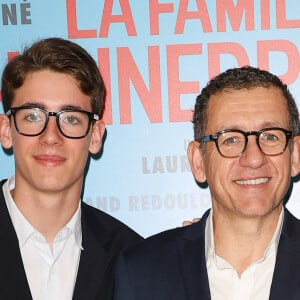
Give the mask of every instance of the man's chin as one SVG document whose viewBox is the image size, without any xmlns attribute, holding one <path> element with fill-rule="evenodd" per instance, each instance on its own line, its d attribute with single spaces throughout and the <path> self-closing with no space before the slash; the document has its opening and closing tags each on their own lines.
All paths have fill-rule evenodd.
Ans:
<svg viewBox="0 0 300 300">
<path fill-rule="evenodd" d="M 270 206 L 254 206 L 241 208 L 237 210 L 239 215 L 243 216 L 246 218 L 262 218 L 267 216 L 273 213 L 276 213 L 278 206 L 272 206 L 268 205 Z"/>
</svg>

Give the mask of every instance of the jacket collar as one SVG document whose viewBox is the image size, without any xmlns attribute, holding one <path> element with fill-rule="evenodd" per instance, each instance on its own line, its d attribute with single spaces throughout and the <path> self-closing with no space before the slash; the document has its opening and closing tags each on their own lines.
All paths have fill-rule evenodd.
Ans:
<svg viewBox="0 0 300 300">
<path fill-rule="evenodd" d="M 270 300 L 295 299 L 300 299 L 300 221 L 293 216 L 286 208 L 285 211 L 284 219 L 281 237 L 280 237 L 276 261 L 273 277 L 270 295 Z"/>
<path fill-rule="evenodd" d="M 2 185 L 4 184 L 4 180 L 0 184 L 0 242 L 1 247 L 0 250 L 0 264 L 1 268 L 0 273 L 0 299 L 32 299 L 32 298 L 27 280 L 20 251 L 17 236 L 10 218 L 3 194 L 2 189 Z"/>
<path fill-rule="evenodd" d="M 185 287 L 186 287 L 187 299 L 199 299 L 206 300 L 210 299 L 210 295 L 208 277 L 206 266 L 205 251 L 205 226 L 209 211 L 207 211 L 203 216 L 199 222 L 194 224 L 190 226 L 184 230 L 183 234 L 177 238 L 177 245 L 179 257 L 180 266 L 182 270 L 182 274 Z"/>
<path fill-rule="evenodd" d="M 77 277 L 73 297 L 74 300 L 85 299 L 96 299 L 97 292 L 99 288 L 99 282 L 105 282 L 105 275 L 107 271 L 110 254 L 106 250 L 106 245 L 111 241 L 111 237 L 104 227 L 101 228 L 93 223 L 94 218 L 90 213 L 88 206 L 82 201 L 82 244 L 84 249 L 81 253 Z"/>
</svg>

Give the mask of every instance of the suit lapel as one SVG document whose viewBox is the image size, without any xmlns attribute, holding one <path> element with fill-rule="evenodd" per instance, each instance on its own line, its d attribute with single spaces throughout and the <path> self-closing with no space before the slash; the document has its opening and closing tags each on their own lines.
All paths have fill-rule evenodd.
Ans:
<svg viewBox="0 0 300 300">
<path fill-rule="evenodd" d="M 272 283 L 270 295 L 270 300 L 295 299 L 300 299 L 300 222 L 294 217 L 286 210 L 285 211 L 284 222 L 280 239 L 278 249 L 274 273 Z"/>
<path fill-rule="evenodd" d="M 16 234 L 5 203 L 4 197 L 2 191 L 2 183 L 0 187 L 0 246 L 1 244 L 0 251 L 0 299 L 32 299 L 23 264 L 19 247 L 18 239 Z"/>
<path fill-rule="evenodd" d="M 208 278 L 206 266 L 205 251 L 205 226 L 208 213 L 206 213 L 202 218 L 200 222 L 192 225 L 185 231 L 183 235 L 177 238 L 177 245 L 179 256 L 179 262 L 181 267 L 183 280 L 188 300 L 197 299 L 206 300 L 210 299 L 210 295 Z"/>
<path fill-rule="evenodd" d="M 84 204 L 82 206 L 82 224 L 83 250 L 81 253 L 76 283 L 73 296 L 73 300 L 97 299 L 100 285 L 109 284 L 114 284 L 111 282 L 106 282 L 105 275 L 108 270 L 109 254 L 105 250 L 105 244 L 111 239 L 105 231 L 101 232 L 102 229 L 96 226 L 98 224 L 93 224 L 93 216 L 89 216 Z M 98 234 L 93 232 L 97 229 Z"/>
</svg>

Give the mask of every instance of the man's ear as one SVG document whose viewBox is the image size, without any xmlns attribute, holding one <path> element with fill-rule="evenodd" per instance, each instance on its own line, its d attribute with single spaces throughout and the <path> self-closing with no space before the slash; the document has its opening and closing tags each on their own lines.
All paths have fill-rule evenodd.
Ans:
<svg viewBox="0 0 300 300">
<path fill-rule="evenodd" d="M 293 177 L 298 175 L 300 171 L 300 136 L 295 136 L 293 139 L 293 146 L 291 156 L 291 174 Z"/>
<path fill-rule="evenodd" d="M 97 154 L 100 150 L 102 143 L 103 135 L 104 137 L 105 127 L 104 122 L 101 120 L 94 122 L 92 129 L 92 133 L 89 148 L 89 152 L 93 154 Z"/>
<path fill-rule="evenodd" d="M 3 148 L 8 149 L 10 149 L 12 146 L 11 127 L 10 121 L 8 117 L 4 114 L 0 114 L 0 140 Z"/>
<path fill-rule="evenodd" d="M 189 144 L 187 153 L 192 172 L 197 182 L 203 183 L 206 181 L 206 177 L 204 165 L 204 154 L 200 147 L 199 143 L 195 141 L 193 141 L 189 143 Z"/>
</svg>

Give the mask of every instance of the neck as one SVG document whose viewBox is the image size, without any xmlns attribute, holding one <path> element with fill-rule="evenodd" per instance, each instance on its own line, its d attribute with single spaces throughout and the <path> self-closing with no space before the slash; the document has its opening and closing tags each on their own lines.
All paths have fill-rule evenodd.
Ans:
<svg viewBox="0 0 300 300">
<path fill-rule="evenodd" d="M 54 239 L 59 230 L 63 228 L 70 220 L 76 211 L 80 200 L 80 195 L 81 187 L 74 187 L 65 191 L 57 192 L 33 191 L 23 185 L 21 186 L 16 184 L 16 188 L 12 192 L 12 196 L 18 208 L 26 219 L 30 222 L 33 227 L 44 235 L 50 246 L 51 246 Z"/>
<path fill-rule="evenodd" d="M 263 257 L 264 254 L 271 240 L 276 229 L 282 206 L 279 207 L 264 217 L 251 217 L 247 218 L 234 215 L 228 216 L 224 214 L 219 214 L 214 211 L 213 218 L 214 238 L 216 254 L 229 262 L 236 270 L 239 275 L 240 275 L 246 270 L 249 265 Z"/>
</svg>

